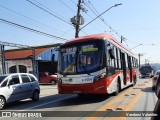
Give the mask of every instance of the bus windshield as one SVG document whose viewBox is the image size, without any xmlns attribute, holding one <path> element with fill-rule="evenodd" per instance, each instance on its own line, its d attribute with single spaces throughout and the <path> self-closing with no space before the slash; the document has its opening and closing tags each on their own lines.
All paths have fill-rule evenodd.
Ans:
<svg viewBox="0 0 160 120">
<path fill-rule="evenodd" d="M 81 43 L 74 45 L 75 44 L 71 45 L 65 46 L 60 47 L 59 58 L 59 69 L 58 71 L 62 74 L 70 75 L 73 74 L 84 74 L 96 71 L 97 70 L 101 69 L 101 68 L 103 64 L 103 47 L 102 41 L 101 43 L 99 39 L 98 41 L 83 43 L 85 42 Z"/>
</svg>

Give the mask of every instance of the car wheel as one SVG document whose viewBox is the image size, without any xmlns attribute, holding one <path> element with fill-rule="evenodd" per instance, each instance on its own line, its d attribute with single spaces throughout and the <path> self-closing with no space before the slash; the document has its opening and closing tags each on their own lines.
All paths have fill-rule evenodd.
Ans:
<svg viewBox="0 0 160 120">
<path fill-rule="evenodd" d="M 38 101 L 39 99 L 39 92 L 40 91 L 36 90 L 33 92 L 32 100 L 34 101 Z"/>
<path fill-rule="evenodd" d="M 3 109 L 6 103 L 5 99 L 3 99 L 5 98 L 0 96 L 0 109 Z"/>
<path fill-rule="evenodd" d="M 55 85 L 57 83 L 53 80 L 52 79 L 50 83 L 52 84 L 50 85 Z"/>
</svg>

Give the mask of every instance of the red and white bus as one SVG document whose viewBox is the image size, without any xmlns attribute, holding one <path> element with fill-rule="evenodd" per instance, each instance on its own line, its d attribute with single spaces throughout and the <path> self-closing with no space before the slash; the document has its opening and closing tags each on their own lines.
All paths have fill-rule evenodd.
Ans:
<svg viewBox="0 0 160 120">
<path fill-rule="evenodd" d="M 104 34 L 89 35 L 87 36 L 76 38 L 67 42 L 60 46 L 59 50 L 58 71 L 58 90 L 59 94 L 77 94 L 81 95 L 88 94 L 109 94 L 113 93 L 116 95 L 118 94 L 120 90 L 128 86 L 136 84 L 137 79 L 138 75 L 137 74 L 137 70 L 138 64 L 134 54 L 128 49 L 123 46 L 123 45 L 110 35 L 104 33 Z"/>
</svg>

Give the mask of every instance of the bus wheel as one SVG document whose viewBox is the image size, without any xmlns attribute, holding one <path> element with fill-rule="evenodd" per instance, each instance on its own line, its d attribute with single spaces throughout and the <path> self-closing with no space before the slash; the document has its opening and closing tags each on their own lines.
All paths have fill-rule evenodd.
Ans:
<svg viewBox="0 0 160 120">
<path fill-rule="evenodd" d="M 112 94 L 115 96 L 117 96 L 119 94 L 120 90 L 120 84 L 117 80 L 116 89 L 116 91 Z"/>
</svg>

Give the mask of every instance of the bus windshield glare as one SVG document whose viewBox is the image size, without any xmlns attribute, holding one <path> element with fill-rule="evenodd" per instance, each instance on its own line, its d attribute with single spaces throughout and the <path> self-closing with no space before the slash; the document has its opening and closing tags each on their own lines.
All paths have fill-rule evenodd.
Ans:
<svg viewBox="0 0 160 120">
<path fill-rule="evenodd" d="M 101 69 L 103 60 L 102 61 L 103 57 L 103 44 L 99 40 L 97 41 L 86 43 L 80 43 L 76 45 L 73 44 L 73 45 L 62 46 L 59 51 L 59 58 L 60 60 L 59 69 L 58 71 L 62 74 L 70 75 L 75 74 L 84 74 L 96 71 L 97 70 Z"/>
</svg>

